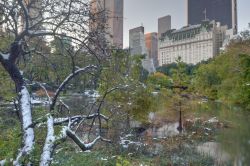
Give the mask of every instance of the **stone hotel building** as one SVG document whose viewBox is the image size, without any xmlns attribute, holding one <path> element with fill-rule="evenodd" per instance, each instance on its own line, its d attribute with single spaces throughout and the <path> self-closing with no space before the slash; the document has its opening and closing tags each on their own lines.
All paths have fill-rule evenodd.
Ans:
<svg viewBox="0 0 250 166">
<path fill-rule="evenodd" d="M 217 55 L 223 43 L 227 29 L 227 26 L 221 26 L 219 22 L 211 21 L 206 20 L 208 21 L 204 21 L 200 24 L 187 26 L 177 30 L 172 29 L 162 34 L 159 41 L 158 50 L 158 56 L 159 66 L 176 62 L 177 58 L 180 57 L 182 61 L 188 64 L 196 64 L 202 61 L 207 60 Z"/>
</svg>

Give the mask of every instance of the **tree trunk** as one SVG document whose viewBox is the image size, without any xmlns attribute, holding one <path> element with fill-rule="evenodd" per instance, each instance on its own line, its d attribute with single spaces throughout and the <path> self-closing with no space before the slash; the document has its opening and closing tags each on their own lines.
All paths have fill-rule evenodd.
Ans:
<svg viewBox="0 0 250 166">
<path fill-rule="evenodd" d="M 177 129 L 178 129 L 179 133 L 182 133 L 183 128 L 182 121 L 182 109 L 181 108 L 182 104 L 180 100 L 179 105 L 179 125 Z"/>
<path fill-rule="evenodd" d="M 23 77 L 20 71 L 15 63 L 17 58 L 21 52 L 21 46 L 16 42 L 11 45 L 10 53 L 9 55 L 6 59 L 2 56 L 0 56 L 0 61 L 4 68 L 8 73 L 13 81 L 14 81 L 16 89 L 16 93 L 18 94 L 18 112 L 22 126 L 23 137 L 22 140 L 22 146 L 19 150 L 19 152 L 17 155 L 16 159 L 13 164 L 16 165 L 20 165 L 19 160 L 24 156 L 29 156 L 34 147 L 34 131 L 31 124 L 32 124 L 32 115 L 30 99 L 30 95 L 25 84 Z"/>
</svg>

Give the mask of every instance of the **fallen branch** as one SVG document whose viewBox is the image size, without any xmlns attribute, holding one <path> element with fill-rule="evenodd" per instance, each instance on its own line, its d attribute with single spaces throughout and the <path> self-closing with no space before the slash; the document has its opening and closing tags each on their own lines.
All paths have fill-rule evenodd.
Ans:
<svg viewBox="0 0 250 166">
<path fill-rule="evenodd" d="M 40 166 L 47 166 L 51 164 L 49 163 L 53 160 L 52 159 L 51 157 L 54 150 L 55 144 L 54 144 L 56 140 L 54 134 L 54 124 L 53 117 L 50 115 L 48 115 L 47 120 L 47 134 L 45 142 L 43 149 L 43 151 L 41 155 Z"/>
<path fill-rule="evenodd" d="M 58 125 L 69 122 L 69 120 L 73 121 L 77 119 L 77 120 L 81 121 L 79 120 L 88 119 L 92 119 L 99 116 L 103 119 L 107 121 L 109 118 L 102 114 L 94 113 L 96 114 L 92 114 L 88 116 L 84 115 L 79 115 L 68 118 L 55 118 L 54 120 L 54 124 L 57 125 Z"/>
<path fill-rule="evenodd" d="M 23 147 L 20 149 L 15 161 L 14 160 L 14 165 L 20 165 L 19 161 L 23 155 L 29 155 L 32 151 L 34 147 L 34 131 L 32 127 L 30 127 L 32 124 L 31 106 L 30 101 L 30 96 L 28 91 L 26 87 L 24 85 L 20 93 L 20 103 L 19 101 L 20 107 L 20 112 L 22 119 L 23 138 L 22 140 L 23 142 Z"/>
<path fill-rule="evenodd" d="M 72 130 L 68 129 L 66 131 L 68 137 L 70 137 L 79 147 L 82 151 L 91 150 L 95 144 L 96 144 L 98 140 L 101 140 L 107 142 L 111 143 L 110 142 L 112 141 L 103 138 L 100 136 L 99 136 L 92 141 L 93 142 L 88 143 L 84 143 Z"/>
</svg>

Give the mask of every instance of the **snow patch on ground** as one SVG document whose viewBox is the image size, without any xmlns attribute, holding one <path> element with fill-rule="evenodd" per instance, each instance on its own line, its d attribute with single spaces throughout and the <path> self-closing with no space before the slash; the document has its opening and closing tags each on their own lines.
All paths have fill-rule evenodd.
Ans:
<svg viewBox="0 0 250 166">
<path fill-rule="evenodd" d="M 100 93 L 99 95 L 98 91 L 94 90 L 85 90 L 84 95 L 91 98 L 96 98 L 100 97 Z"/>
<path fill-rule="evenodd" d="M 127 148 L 131 145 L 134 145 L 139 147 L 144 145 L 144 144 L 140 142 L 136 142 L 129 139 L 127 138 L 132 136 L 133 135 L 129 134 L 124 137 L 120 137 L 120 146 L 121 144 L 123 148 Z"/>
<path fill-rule="evenodd" d="M 218 123 L 220 121 L 216 118 L 218 117 L 214 117 L 210 119 L 206 122 L 211 123 Z"/>
<path fill-rule="evenodd" d="M 109 159 L 101 157 L 101 160 L 106 161 Z"/>
</svg>

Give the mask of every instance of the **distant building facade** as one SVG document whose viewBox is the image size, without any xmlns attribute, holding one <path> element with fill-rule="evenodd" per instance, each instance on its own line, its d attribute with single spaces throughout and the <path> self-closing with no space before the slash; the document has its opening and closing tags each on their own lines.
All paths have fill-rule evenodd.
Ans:
<svg viewBox="0 0 250 166">
<path fill-rule="evenodd" d="M 206 19 L 211 20 L 215 20 L 216 22 L 220 22 L 223 25 L 227 25 L 228 29 L 232 29 L 234 30 L 234 34 L 236 34 L 238 29 L 237 16 L 237 0 L 187 0 L 187 19 L 188 25 L 192 25 L 199 24 L 204 20 Z"/>
<path fill-rule="evenodd" d="M 112 45 L 119 48 L 123 48 L 123 24 L 124 4 L 124 0 L 91 0 L 91 12 L 93 15 L 97 15 L 93 22 L 90 23 L 90 29 L 94 30 L 95 28 L 99 26 L 103 26 L 103 29 L 105 29 L 105 37 L 108 42 Z"/>
<path fill-rule="evenodd" d="M 149 57 L 148 51 L 146 45 L 145 37 L 144 32 L 144 28 L 145 27 L 142 26 L 132 29 L 129 30 L 129 44 L 130 54 L 133 55 L 145 55 L 145 59 L 143 60 L 142 61 L 142 65 L 144 69 L 151 73 L 155 72 L 155 68 L 154 66 L 153 59 Z"/>
<path fill-rule="evenodd" d="M 160 39 L 159 42 L 158 58 L 160 66 L 176 62 L 177 58 L 180 57 L 182 61 L 188 64 L 196 64 L 202 61 L 210 59 L 218 54 L 225 38 L 227 29 L 227 26 L 220 26 L 220 23 L 216 23 L 215 21 L 203 21 L 201 24 L 193 25 L 182 28 L 178 30 L 170 30 L 163 34 Z"/>
<path fill-rule="evenodd" d="M 159 38 L 162 34 L 171 29 L 171 16 L 169 15 L 162 17 L 158 19 L 158 36 Z"/>
<path fill-rule="evenodd" d="M 146 46 L 148 53 L 149 58 L 153 59 L 154 65 L 156 68 L 158 65 L 158 36 L 156 32 L 152 32 L 154 33 L 149 33 L 145 34 L 145 38 Z"/>
<path fill-rule="evenodd" d="M 144 27 L 142 26 L 138 27 L 135 27 L 137 28 L 131 29 L 129 31 L 129 42 L 130 54 L 133 55 L 142 55 L 146 54 L 146 55 L 148 54 L 145 43 L 144 31 Z"/>
</svg>

